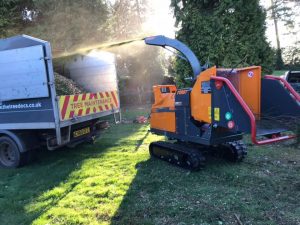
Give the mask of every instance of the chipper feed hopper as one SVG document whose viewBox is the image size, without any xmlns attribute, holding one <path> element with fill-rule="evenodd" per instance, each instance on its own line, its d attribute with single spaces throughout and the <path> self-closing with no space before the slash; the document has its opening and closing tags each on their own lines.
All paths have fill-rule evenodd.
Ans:
<svg viewBox="0 0 300 225">
<path fill-rule="evenodd" d="M 193 71 L 193 85 L 189 88 L 179 89 L 174 85 L 158 85 L 153 87 L 155 101 L 151 110 L 151 132 L 166 137 L 171 141 L 165 142 L 161 141 L 151 143 L 149 147 L 151 155 L 179 166 L 193 170 L 201 168 L 205 161 L 204 152 L 211 152 L 225 157 L 234 162 L 241 161 L 247 153 L 246 147 L 242 140 L 244 134 L 250 134 L 252 142 L 257 145 L 269 144 L 296 138 L 290 128 L 300 120 L 300 96 L 285 80 L 278 77 L 270 76 L 261 77 L 261 66 L 255 66 L 236 69 L 208 68 L 201 66 L 197 58 L 189 48 L 178 40 L 167 38 L 163 36 L 155 36 L 144 39 L 146 44 L 173 48 L 179 51 L 190 64 Z"/>
</svg>

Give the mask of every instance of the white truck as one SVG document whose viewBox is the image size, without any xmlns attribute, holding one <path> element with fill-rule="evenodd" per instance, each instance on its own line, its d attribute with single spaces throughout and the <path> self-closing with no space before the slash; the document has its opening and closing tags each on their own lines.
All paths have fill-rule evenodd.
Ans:
<svg viewBox="0 0 300 225">
<path fill-rule="evenodd" d="M 100 120 L 101 117 L 120 113 L 120 106 L 118 89 L 116 76 L 108 78 L 109 74 L 97 76 L 104 81 L 99 83 L 100 91 L 96 91 L 73 95 L 57 96 L 54 77 L 51 47 L 49 42 L 23 35 L 0 40 L 0 80 L 0 165 L 10 168 L 18 167 L 27 163 L 31 150 L 45 146 L 49 150 L 53 150 L 66 145 L 72 145 L 92 139 L 99 134 L 102 126 Z M 111 82 L 103 82 L 109 80 Z"/>
<path fill-rule="evenodd" d="M 288 81 L 295 90 L 299 93 L 300 93 L 300 71 L 287 71 L 283 77 L 284 79 Z"/>
</svg>

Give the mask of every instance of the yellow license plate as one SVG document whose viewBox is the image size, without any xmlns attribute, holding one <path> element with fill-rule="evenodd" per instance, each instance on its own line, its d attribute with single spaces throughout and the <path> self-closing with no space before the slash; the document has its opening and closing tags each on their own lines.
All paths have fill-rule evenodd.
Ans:
<svg viewBox="0 0 300 225">
<path fill-rule="evenodd" d="M 74 138 L 82 136 L 90 133 L 90 127 L 86 127 L 86 128 L 81 129 L 73 132 L 73 136 Z"/>
</svg>

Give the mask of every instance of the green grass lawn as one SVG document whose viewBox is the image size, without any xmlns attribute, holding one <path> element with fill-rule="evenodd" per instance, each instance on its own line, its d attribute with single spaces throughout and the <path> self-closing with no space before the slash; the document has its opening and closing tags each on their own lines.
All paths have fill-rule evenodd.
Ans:
<svg viewBox="0 0 300 225">
<path fill-rule="evenodd" d="M 258 224 L 273 225 L 277 224 L 296 225 L 300 224 L 300 154 L 299 149 L 280 146 L 262 147 L 250 147 L 248 156 L 244 162 L 239 164 L 232 164 L 219 159 L 209 159 L 206 168 L 198 172 L 189 172 L 149 157 L 148 150 L 148 144 L 152 141 L 162 139 L 147 132 L 149 125 L 128 124 L 114 125 L 99 138 L 95 145 L 82 145 L 72 149 L 64 149 L 52 152 L 42 151 L 37 155 L 37 160 L 30 165 L 16 170 L 10 170 L 0 169 L 0 225 L 27 224 L 111 224 L 115 225 L 142 224 L 170 224 L 185 225 L 196 224 L 215 225 L 230 224 L 243 225 Z M 135 115 L 129 112 L 126 117 L 133 119 Z M 136 114 L 144 114 L 143 111 L 136 111 Z"/>
</svg>

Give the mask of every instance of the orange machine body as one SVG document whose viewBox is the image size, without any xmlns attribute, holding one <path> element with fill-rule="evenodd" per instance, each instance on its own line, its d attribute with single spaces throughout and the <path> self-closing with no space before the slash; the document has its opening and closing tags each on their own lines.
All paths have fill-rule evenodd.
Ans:
<svg viewBox="0 0 300 225">
<path fill-rule="evenodd" d="M 203 72 L 198 76 L 196 81 L 191 92 L 191 113 L 194 119 L 201 122 L 211 123 L 211 93 L 203 93 L 206 92 L 201 89 L 205 88 L 203 86 L 205 82 L 209 85 L 211 76 L 216 76 L 217 71 L 216 67 L 213 67 L 208 69 Z"/>
<path fill-rule="evenodd" d="M 153 87 L 154 98 L 155 100 L 154 104 L 152 106 L 150 122 L 151 124 L 151 128 L 172 132 L 176 132 L 176 127 L 175 106 L 175 96 L 177 89 L 175 85 L 158 85 Z"/>
<path fill-rule="evenodd" d="M 190 92 L 190 102 L 189 102 L 192 120 L 210 124 L 212 121 L 212 113 L 215 119 L 225 115 L 225 112 L 220 112 L 219 108 L 212 108 L 212 98 L 210 90 L 210 81 L 212 76 L 220 76 L 225 77 L 230 80 L 245 102 L 249 107 L 258 120 L 260 116 L 261 94 L 261 67 L 257 66 L 252 67 L 242 68 L 233 70 L 231 69 L 218 69 L 215 67 L 210 68 L 202 72 L 197 78 L 193 87 L 194 88 L 177 90 L 176 85 L 158 85 L 153 87 L 154 97 L 155 101 L 152 106 L 150 123 L 152 128 L 159 130 L 176 133 L 176 120 L 175 105 L 181 102 L 175 102 L 176 95 L 181 95 Z"/>
</svg>

